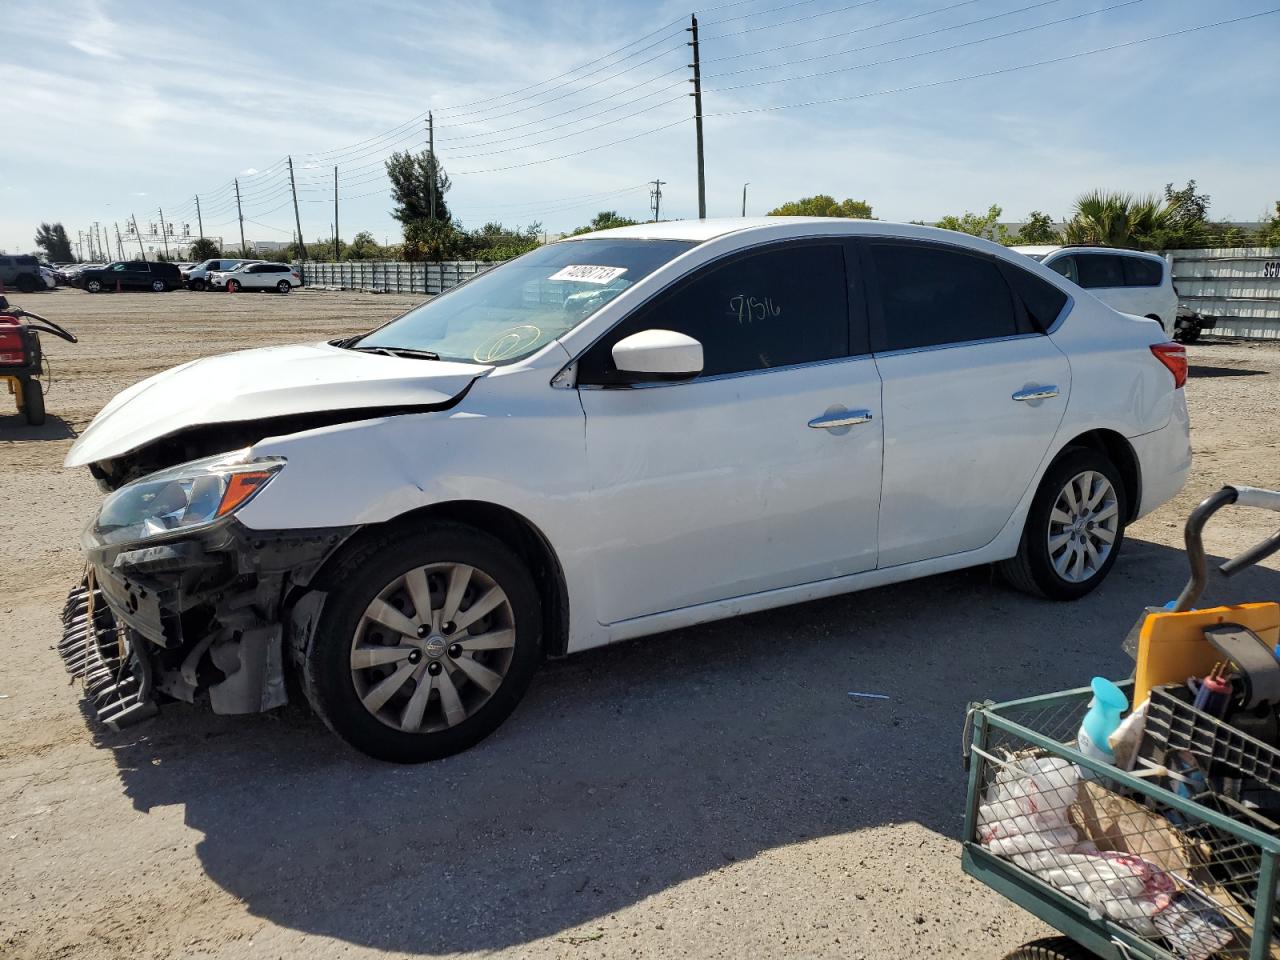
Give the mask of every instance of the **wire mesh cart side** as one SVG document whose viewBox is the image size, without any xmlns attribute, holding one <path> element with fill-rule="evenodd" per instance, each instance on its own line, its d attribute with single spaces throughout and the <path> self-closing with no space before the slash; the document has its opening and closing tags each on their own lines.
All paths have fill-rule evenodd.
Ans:
<svg viewBox="0 0 1280 960">
<path fill-rule="evenodd" d="M 965 744 L 968 780 L 962 861 L 964 871 L 1047 923 L 1083 948 L 1107 960 L 1261 960 L 1280 957 L 1280 943 L 1273 941 L 1280 836 L 1234 819 L 1198 801 L 1190 791 L 1176 792 L 1080 754 L 1072 744 L 1094 692 L 1085 688 L 997 704 L 973 705 L 969 714 Z"/>
</svg>

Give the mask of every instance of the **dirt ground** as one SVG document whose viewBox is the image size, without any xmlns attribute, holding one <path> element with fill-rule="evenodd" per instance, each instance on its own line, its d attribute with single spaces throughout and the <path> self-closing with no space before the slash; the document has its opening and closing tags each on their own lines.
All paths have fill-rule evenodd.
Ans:
<svg viewBox="0 0 1280 960">
<path fill-rule="evenodd" d="M 1078 686 L 1096 673 L 1125 675 L 1119 642 L 1143 606 L 1175 597 L 1185 577 L 1180 524 L 1193 504 L 1225 481 L 1280 486 L 1280 347 L 1220 342 L 1190 347 L 1195 470 L 1181 497 L 1135 525 L 1109 582 L 1083 602 L 1059 606 L 1012 593 L 983 568 L 680 631 L 546 665 L 515 717 L 478 749 L 440 763 L 407 769 L 371 762 L 344 748 L 300 708 L 275 716 L 221 719 L 196 708 L 167 707 L 158 720 L 115 735 L 86 720 L 54 650 L 61 604 L 79 569 L 78 535 L 100 498 L 85 472 L 60 467 L 74 436 L 115 392 L 147 375 L 200 355 L 269 343 L 331 338 L 396 315 L 411 298 L 314 292 L 279 295 L 91 294 L 62 290 L 14 300 L 64 323 L 82 337 L 77 347 L 46 338 L 55 376 L 44 429 L 0 416 L 0 954 L 25 958 L 504 956 L 546 958 L 687 957 L 996 958 L 1045 930 L 1034 920 L 959 872 L 963 785 L 959 755 L 964 704 Z M 1275 518 L 1240 509 L 1208 533 L 1210 553 L 1227 556 L 1272 531 Z M 1219 598 L 1280 598 L 1276 561 L 1214 591 Z M 848 691 L 882 692 L 889 700 L 852 699 Z"/>
</svg>

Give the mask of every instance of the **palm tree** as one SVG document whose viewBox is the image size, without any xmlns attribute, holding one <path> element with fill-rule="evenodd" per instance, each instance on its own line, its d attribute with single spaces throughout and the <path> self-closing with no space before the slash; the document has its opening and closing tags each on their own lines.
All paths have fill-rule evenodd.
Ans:
<svg viewBox="0 0 1280 960">
<path fill-rule="evenodd" d="M 1078 197 L 1074 215 L 1064 229 L 1064 239 L 1069 244 L 1129 248 L 1142 247 L 1151 234 L 1167 224 L 1170 212 L 1169 208 L 1153 195 L 1136 196 L 1126 193 L 1111 193 L 1095 190 Z"/>
</svg>

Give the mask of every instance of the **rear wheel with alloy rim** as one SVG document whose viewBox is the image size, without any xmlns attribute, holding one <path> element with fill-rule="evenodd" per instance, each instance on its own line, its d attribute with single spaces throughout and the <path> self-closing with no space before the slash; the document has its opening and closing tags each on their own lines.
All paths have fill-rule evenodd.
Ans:
<svg viewBox="0 0 1280 960">
<path fill-rule="evenodd" d="M 1117 467 L 1103 454 L 1092 449 L 1078 448 L 1066 451 L 1048 468 L 1030 509 L 1017 556 L 1001 564 L 1001 571 L 1014 587 L 1054 599 L 1067 600 L 1082 597 L 1101 583 L 1114 563 L 1123 539 L 1128 509 L 1124 488 Z"/>
<path fill-rule="evenodd" d="M 304 682 L 314 709 L 337 734 L 362 752 L 387 761 L 417 762 L 440 758 L 468 748 L 496 729 L 514 708 L 527 687 L 539 657 L 540 607 L 533 581 L 521 561 L 498 540 L 480 531 L 454 524 L 438 524 L 421 533 L 388 536 L 350 553 L 325 579 L 333 585 L 310 650 L 303 652 Z"/>
<path fill-rule="evenodd" d="M 167 291 L 168 287 L 167 282 L 161 279 L 152 280 L 151 289 L 155 292 L 161 293 Z"/>
<path fill-rule="evenodd" d="M 282 280 L 277 285 L 277 290 L 282 294 L 288 294 L 291 289 L 291 285 L 288 281 Z"/>
</svg>

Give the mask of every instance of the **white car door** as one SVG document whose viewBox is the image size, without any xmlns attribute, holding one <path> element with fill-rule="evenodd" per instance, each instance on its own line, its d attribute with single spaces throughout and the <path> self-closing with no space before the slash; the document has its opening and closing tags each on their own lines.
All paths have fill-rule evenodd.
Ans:
<svg viewBox="0 0 1280 960">
<path fill-rule="evenodd" d="M 1071 371 L 1066 357 L 1043 332 L 1068 300 L 1059 290 L 1025 271 L 986 256 L 935 243 L 872 240 L 865 250 L 869 275 L 871 343 L 883 382 L 885 448 L 879 530 L 879 566 L 885 567 L 978 549 L 991 541 L 1005 525 L 1053 441 L 1067 405 Z M 1019 287 L 1016 295 L 1005 276 Z"/>
<path fill-rule="evenodd" d="M 867 348 L 862 291 L 854 271 L 855 319 L 851 325 L 842 242 L 793 241 L 734 256 L 699 270 L 625 319 L 580 357 L 577 382 L 586 418 L 586 443 L 591 494 L 598 617 L 604 624 L 875 568 L 881 457 L 880 380 Z M 700 340 L 704 351 L 703 374 L 683 382 L 633 386 L 612 365 L 611 345 L 645 328 L 675 330 Z"/>
</svg>

